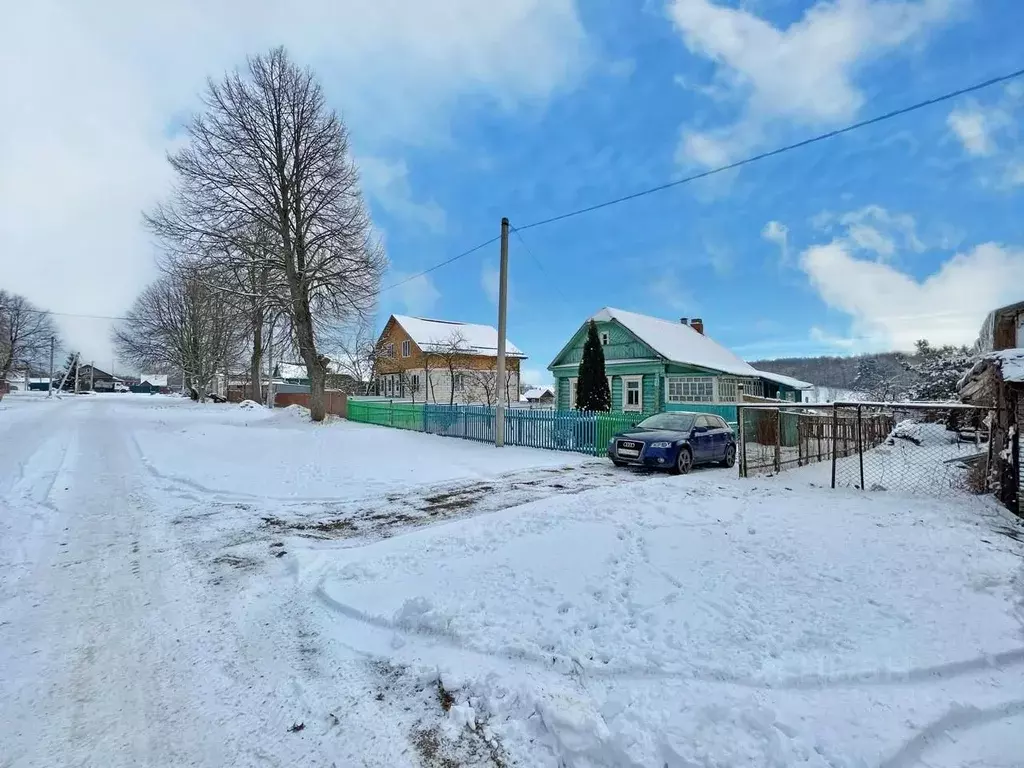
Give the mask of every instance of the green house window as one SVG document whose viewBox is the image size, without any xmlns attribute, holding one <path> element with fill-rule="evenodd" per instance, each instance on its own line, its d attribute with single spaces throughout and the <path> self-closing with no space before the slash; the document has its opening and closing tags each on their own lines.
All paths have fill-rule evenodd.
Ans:
<svg viewBox="0 0 1024 768">
<path fill-rule="evenodd" d="M 704 402 L 714 402 L 714 382 L 712 377 L 669 377 L 667 381 L 666 393 L 667 401 L 671 403 Z"/>
</svg>

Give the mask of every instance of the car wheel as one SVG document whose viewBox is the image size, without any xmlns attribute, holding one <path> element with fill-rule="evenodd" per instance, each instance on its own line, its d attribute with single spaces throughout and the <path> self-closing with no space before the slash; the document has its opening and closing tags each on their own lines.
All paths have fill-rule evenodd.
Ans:
<svg viewBox="0 0 1024 768">
<path fill-rule="evenodd" d="M 687 447 L 682 447 L 679 452 L 675 463 L 671 469 L 672 474 L 686 474 L 690 472 L 693 466 L 693 458 L 691 450 Z"/>
<path fill-rule="evenodd" d="M 726 455 L 722 465 L 727 468 L 731 468 L 735 465 L 736 457 L 736 449 L 734 445 L 730 445 L 727 449 Z"/>
</svg>

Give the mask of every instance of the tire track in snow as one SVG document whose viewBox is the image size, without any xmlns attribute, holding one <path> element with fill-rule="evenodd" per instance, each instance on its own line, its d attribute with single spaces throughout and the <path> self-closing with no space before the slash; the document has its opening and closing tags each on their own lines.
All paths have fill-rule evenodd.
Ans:
<svg viewBox="0 0 1024 768">
<path fill-rule="evenodd" d="M 1016 700 L 993 708 L 983 709 L 968 705 L 955 705 L 944 715 L 927 726 L 889 758 L 880 764 L 878 768 L 907 768 L 920 763 L 924 754 L 934 747 L 939 738 L 948 734 L 965 732 L 999 720 L 1024 715 L 1024 700 Z"/>
</svg>

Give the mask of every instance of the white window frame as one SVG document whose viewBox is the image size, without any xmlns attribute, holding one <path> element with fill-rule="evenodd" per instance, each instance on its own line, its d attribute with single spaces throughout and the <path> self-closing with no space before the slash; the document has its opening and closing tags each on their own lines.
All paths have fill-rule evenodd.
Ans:
<svg viewBox="0 0 1024 768">
<path fill-rule="evenodd" d="M 633 376 L 622 376 L 622 412 L 643 412 L 643 375 L 635 375 Z M 637 399 L 637 403 L 633 404 L 629 403 L 630 384 L 636 384 Z"/>
<path fill-rule="evenodd" d="M 418 373 L 411 374 L 411 389 L 415 392 L 419 391 L 420 385 L 420 377 Z"/>
<path fill-rule="evenodd" d="M 402 357 L 406 358 L 411 356 L 411 340 L 406 339 L 402 341 L 402 345 L 401 347 L 402 353 Z"/>
<path fill-rule="evenodd" d="M 389 358 L 394 358 L 395 354 L 394 353 L 394 343 L 388 343 L 385 347 L 385 356 Z"/>
<path fill-rule="evenodd" d="M 452 381 L 452 386 L 455 391 L 460 391 L 464 389 L 464 374 L 461 372 L 457 372 L 453 374 Z"/>
<path fill-rule="evenodd" d="M 576 408 L 576 397 L 578 381 L 578 377 L 572 377 L 568 379 L 569 385 L 569 399 L 568 408 L 571 410 Z"/>
<path fill-rule="evenodd" d="M 610 338 L 608 331 L 601 331 L 600 336 L 601 346 L 608 346 Z"/>
<path fill-rule="evenodd" d="M 715 397 L 716 392 L 715 377 L 707 376 L 667 376 L 665 383 L 665 403 L 709 403 L 716 402 Z"/>
</svg>

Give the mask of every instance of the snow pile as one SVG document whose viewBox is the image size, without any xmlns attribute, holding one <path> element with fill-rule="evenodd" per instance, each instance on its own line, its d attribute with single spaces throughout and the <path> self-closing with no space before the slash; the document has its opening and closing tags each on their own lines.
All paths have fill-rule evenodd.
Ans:
<svg viewBox="0 0 1024 768">
<path fill-rule="evenodd" d="M 943 717 L 954 702 L 981 707 L 1006 704 L 1024 684 L 1024 670 L 1006 659 L 1024 658 L 1014 605 L 1020 560 L 1010 541 L 982 541 L 971 517 L 988 508 L 981 504 L 810 489 L 799 491 L 696 475 L 563 496 L 354 548 L 303 553 L 298 571 L 315 574 L 313 590 L 330 610 L 322 628 L 340 643 L 411 669 L 438 670 L 454 701 L 448 716 L 458 728 L 486 725 L 516 764 L 536 766 L 846 766 L 876 764 L 897 755 L 926 723 Z M 928 441 L 931 424 L 916 432 Z"/>
<path fill-rule="evenodd" d="M 239 408 L 244 409 L 252 409 L 264 407 L 259 403 L 252 400 L 246 399 L 239 403 Z"/>
<path fill-rule="evenodd" d="M 925 447 L 932 446 L 947 445 L 955 440 L 955 436 L 950 433 L 942 423 L 928 423 L 907 419 L 896 424 L 887 441 L 892 446 L 897 438 L 908 441 L 915 445 Z"/>
</svg>

